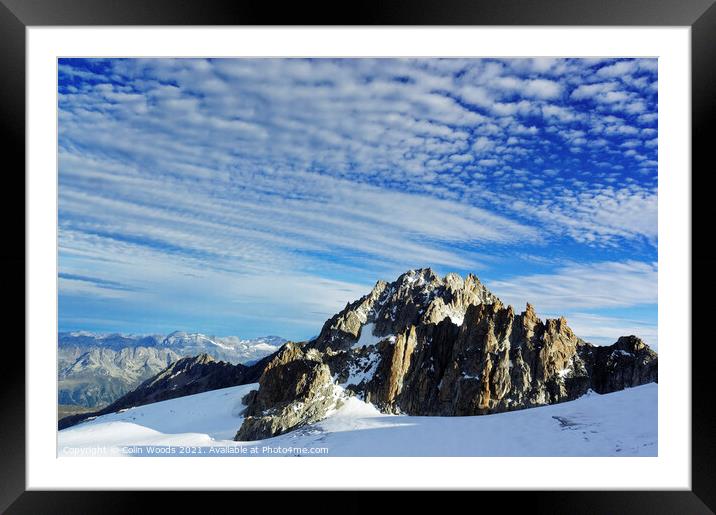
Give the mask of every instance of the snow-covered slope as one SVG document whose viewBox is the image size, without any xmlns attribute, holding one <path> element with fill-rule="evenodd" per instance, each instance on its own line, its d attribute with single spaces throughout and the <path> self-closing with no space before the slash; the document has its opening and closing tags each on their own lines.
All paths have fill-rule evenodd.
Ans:
<svg viewBox="0 0 716 515">
<path fill-rule="evenodd" d="M 257 455 L 316 455 L 310 449 L 326 448 L 326 456 L 657 456 L 657 384 L 652 383 L 605 395 L 590 393 L 574 401 L 541 407 L 491 415 L 463 417 L 419 417 L 381 414 L 372 406 L 353 397 L 327 419 L 283 435 L 261 441 L 237 442 L 231 440 L 242 422 L 242 397 L 258 385 L 252 384 L 222 389 L 151 404 L 104 416 L 59 432 L 59 455 L 78 455 L 78 449 L 105 445 L 105 454 L 149 455 L 148 450 L 158 451 L 155 446 L 174 446 L 177 454 L 179 446 L 200 446 L 201 456 L 236 455 L 241 448 L 258 448 Z"/>
</svg>

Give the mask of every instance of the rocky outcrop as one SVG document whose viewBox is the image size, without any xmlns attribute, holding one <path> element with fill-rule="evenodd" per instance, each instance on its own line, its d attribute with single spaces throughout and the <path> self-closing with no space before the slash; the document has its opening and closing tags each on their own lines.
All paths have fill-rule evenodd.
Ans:
<svg viewBox="0 0 716 515">
<path fill-rule="evenodd" d="M 294 344 L 287 344 L 266 368 L 260 380 L 261 388 L 247 399 L 248 407 L 244 414 L 245 419 L 236 436 L 236 440 L 254 440 L 262 438 L 267 434 L 276 435 L 281 434 L 296 427 L 323 419 L 329 412 L 340 404 L 340 392 L 333 383 L 329 367 L 321 361 L 321 354 L 312 349 L 305 352 Z"/>
<path fill-rule="evenodd" d="M 591 388 L 598 393 L 607 393 L 652 382 L 658 382 L 658 358 L 657 353 L 653 351 L 640 339 L 633 335 L 620 337 L 617 342 L 609 346 L 594 346 L 586 343 L 580 347 L 579 353 L 589 369 L 591 380 Z"/>
<path fill-rule="evenodd" d="M 222 388 L 256 382 L 265 368 L 271 361 L 272 356 L 267 357 L 250 366 L 239 364 L 235 365 L 221 361 L 215 361 L 209 354 L 202 354 L 198 356 L 179 359 L 162 371 L 141 384 L 134 390 L 128 393 L 103 409 L 62 418 L 58 423 L 59 430 L 79 423 L 90 418 L 118 411 L 118 410 Z"/>
<path fill-rule="evenodd" d="M 477 415 L 515 410 L 576 399 L 591 388 L 601 394 L 656 380 L 657 355 L 636 337 L 624 337 L 610 347 L 597 347 L 584 342 L 573 333 L 564 318 L 540 320 L 530 304 L 520 314 L 504 304 L 471 275 L 464 280 L 452 273 L 441 279 L 430 268 L 406 273 L 393 283 L 378 282 L 370 294 L 353 303 L 326 322 L 319 336 L 313 341 L 284 348 L 272 359 L 259 381 L 260 389 L 247 400 L 247 417 L 235 437 L 239 440 L 255 440 L 277 435 L 323 418 L 340 404 L 346 396 L 355 395 L 385 412 L 435 416 Z"/>
</svg>

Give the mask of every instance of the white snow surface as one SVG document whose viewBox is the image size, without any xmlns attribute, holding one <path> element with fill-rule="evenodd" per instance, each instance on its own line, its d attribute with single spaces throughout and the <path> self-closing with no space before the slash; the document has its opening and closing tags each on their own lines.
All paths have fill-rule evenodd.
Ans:
<svg viewBox="0 0 716 515">
<path fill-rule="evenodd" d="M 373 332 L 375 324 L 374 323 L 370 323 L 362 326 L 360 336 L 358 340 L 353 344 L 352 348 L 360 348 L 364 346 L 369 346 L 374 345 L 387 338 L 388 337 L 382 336 L 375 336 Z"/>
<path fill-rule="evenodd" d="M 465 313 L 465 311 L 457 308 L 454 305 L 450 304 L 446 306 L 445 315 L 449 317 L 453 324 L 460 326 L 463 324 Z"/>
<path fill-rule="evenodd" d="M 106 415 L 59 432 L 58 453 L 65 456 L 78 455 L 72 450 L 78 447 L 106 446 L 105 455 L 138 455 L 121 447 L 130 446 L 199 446 L 205 449 L 270 446 L 294 449 L 291 455 L 309 455 L 308 448 L 327 448 L 326 456 L 656 456 L 658 451 L 657 426 L 657 385 L 653 383 L 605 395 L 591 392 L 575 401 L 493 415 L 460 417 L 431 417 L 382 414 L 373 406 L 353 397 L 326 419 L 277 437 L 255 442 L 235 442 L 231 440 L 242 422 L 242 396 L 258 386 L 254 384 L 222 389 L 132 408 L 122 413 Z"/>
</svg>

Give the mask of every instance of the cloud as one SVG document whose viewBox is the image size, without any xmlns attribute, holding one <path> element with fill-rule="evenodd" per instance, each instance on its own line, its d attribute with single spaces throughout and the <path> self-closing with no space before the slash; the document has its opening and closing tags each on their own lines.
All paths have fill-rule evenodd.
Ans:
<svg viewBox="0 0 716 515">
<path fill-rule="evenodd" d="M 475 152 L 481 153 L 490 150 L 494 147 L 494 143 L 488 138 L 483 136 L 478 136 L 475 140 L 472 147 Z"/>
<path fill-rule="evenodd" d="M 638 89 L 627 89 L 630 87 L 616 81 L 601 83 L 583 84 L 574 89 L 569 97 L 576 100 L 586 100 L 598 105 L 600 109 L 613 112 L 622 112 L 628 115 L 633 115 L 643 113 L 647 111 L 649 107 L 643 96 L 643 92 Z M 639 120 L 643 122 L 646 120 Z"/>
<path fill-rule="evenodd" d="M 658 328 L 656 323 L 641 319 L 631 319 L 620 317 L 598 315 L 586 313 L 571 313 L 568 320 L 569 325 L 577 335 L 586 341 L 598 345 L 610 345 L 616 342 L 620 336 L 636 335 L 649 345 L 653 350 L 658 351 Z"/>
<path fill-rule="evenodd" d="M 115 281 L 77 274 L 73 274 L 64 272 L 59 272 L 58 277 L 62 284 L 61 288 L 65 291 L 71 290 L 72 286 L 71 283 L 81 283 L 80 291 L 84 285 L 85 286 L 95 287 L 97 291 L 101 292 L 102 290 L 119 291 L 138 291 L 140 288 L 127 286 Z"/>
<path fill-rule="evenodd" d="M 590 308 L 613 308 L 649 304 L 656 304 L 658 295 L 657 282 L 657 264 L 634 261 L 623 262 L 603 262 L 588 264 L 573 264 L 564 266 L 549 274 L 537 274 L 513 277 L 509 280 L 490 281 L 489 288 L 503 300 L 516 306 L 524 306 L 526 302 L 532 303 L 540 310 L 552 312 Z"/>
<path fill-rule="evenodd" d="M 562 85 L 554 81 L 543 79 L 533 79 L 525 82 L 523 86 L 524 87 L 523 94 L 528 97 L 543 99 L 552 99 L 558 97 L 562 92 Z"/>
<path fill-rule="evenodd" d="M 620 60 L 611 64 L 602 67 L 597 70 L 596 75 L 601 77 L 620 78 L 624 80 L 625 76 L 628 81 L 632 74 L 640 72 L 647 72 L 654 73 L 657 69 L 657 59 L 629 59 L 627 60 Z"/>
<path fill-rule="evenodd" d="M 197 330 L 218 334 L 239 334 L 249 337 L 270 333 L 269 329 L 294 338 L 306 338 L 320 330 L 323 321 L 352 301 L 369 292 L 373 284 L 353 283 L 317 277 L 313 275 L 276 270 L 270 274 L 256 270 L 216 270 L 208 269 L 195 262 L 179 261 L 169 255 L 130 244 L 118 246 L 114 257 L 102 252 L 111 268 L 111 276 L 133 286 L 131 295 L 114 295 L 114 289 L 105 292 L 104 280 L 92 281 L 99 283 L 100 289 L 83 289 L 61 288 L 61 305 L 78 303 L 78 295 L 82 306 L 94 305 L 93 311 L 85 310 L 86 323 L 99 323 L 110 329 L 119 325 L 128 326 L 134 331 L 148 331 L 152 328 Z M 62 265 L 73 270 L 96 265 L 91 256 L 64 256 Z M 101 252 L 103 249 L 92 246 L 90 252 Z"/>
<path fill-rule="evenodd" d="M 561 122 L 570 122 L 578 120 L 580 116 L 576 114 L 569 108 L 549 104 L 542 107 L 542 112 L 545 118 L 550 119 L 555 119 Z"/>
<path fill-rule="evenodd" d="M 490 242 L 507 243 L 530 237 L 535 233 L 531 228 L 480 208 L 418 194 L 403 193 L 310 172 L 268 173 L 233 188 L 238 195 L 220 198 L 217 189 L 226 194 L 232 189 L 233 179 L 200 181 L 202 170 L 192 170 L 193 181 L 189 183 L 170 174 L 141 174 L 137 169 L 62 152 L 60 160 L 63 177 L 63 194 L 60 204 L 61 226 L 108 237 L 115 235 L 164 249 L 174 249 L 185 254 L 200 253 L 217 259 L 255 261 L 269 267 L 300 258 L 300 253 L 328 252 L 367 255 L 390 262 L 407 264 L 406 251 L 410 261 L 421 260 L 461 267 L 469 266 L 471 262 L 444 248 L 444 244 Z M 80 186 L 90 181 L 96 186 L 90 194 Z"/>
<path fill-rule="evenodd" d="M 578 241 L 587 242 L 600 241 L 604 244 L 613 245 L 621 239 L 642 238 L 655 246 L 658 234 L 658 203 L 656 191 L 637 187 L 617 189 L 607 187 L 602 189 L 576 194 L 571 191 L 563 191 L 559 203 L 551 202 L 535 205 L 522 202 L 512 203 L 513 208 L 540 219 L 545 223 L 553 226 L 553 230 L 561 230 Z"/>
<path fill-rule="evenodd" d="M 508 280 L 491 280 L 486 283 L 490 290 L 505 302 L 514 306 L 517 312 L 523 311 L 528 301 L 533 305 L 541 317 L 554 318 L 565 315 L 575 334 L 589 342 L 601 345 L 613 344 L 620 336 L 634 334 L 643 339 L 655 349 L 658 345 L 657 324 L 654 318 L 641 313 L 628 317 L 635 307 L 655 308 L 658 300 L 658 272 L 656 263 L 633 261 L 611 262 L 607 261 L 587 264 L 573 263 L 561 266 L 549 273 L 513 276 Z M 606 310 L 613 314 L 602 314 Z M 621 316 L 612 313 L 621 312 Z"/>
<path fill-rule="evenodd" d="M 560 96 L 563 90 L 563 85 L 552 80 L 546 79 L 523 79 L 513 76 L 504 76 L 493 79 L 490 86 L 498 88 L 502 91 L 515 92 L 519 92 L 520 96 L 525 98 L 540 99 L 544 100 L 549 99 L 553 99 Z M 475 105 L 484 105 L 490 96 L 482 90 L 473 88 L 469 90 L 474 94 L 476 90 L 481 92 L 480 97 L 474 98 Z"/>
<path fill-rule="evenodd" d="M 571 94 L 571 98 L 578 100 L 589 99 L 602 96 L 613 91 L 618 88 L 618 84 L 614 82 L 605 83 L 583 84 L 574 89 Z"/>
</svg>

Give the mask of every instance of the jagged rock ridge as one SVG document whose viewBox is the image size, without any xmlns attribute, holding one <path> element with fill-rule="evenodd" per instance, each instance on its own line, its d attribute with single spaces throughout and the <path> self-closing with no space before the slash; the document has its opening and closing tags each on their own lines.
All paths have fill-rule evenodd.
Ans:
<svg viewBox="0 0 716 515">
<path fill-rule="evenodd" d="M 469 305 L 494 302 L 498 299 L 471 273 L 464 279 L 457 274 L 452 273 L 441 278 L 430 268 L 416 270 L 411 270 L 402 275 L 393 283 L 378 281 L 370 293 L 353 303 L 347 304 L 345 308 L 325 323 L 317 339 L 312 342 L 313 346 L 321 350 L 331 349 L 342 350 L 358 341 L 364 331 L 370 331 L 369 337 L 395 335 L 411 327 L 438 322 L 448 317 L 459 326 Z"/>
<path fill-rule="evenodd" d="M 288 343 L 277 353 L 261 376 L 259 390 L 246 398 L 247 415 L 236 436 L 236 440 L 252 440 L 274 436 L 323 418 L 339 406 L 346 395 L 356 395 L 387 413 L 447 416 L 488 414 L 572 400 L 592 389 L 601 394 L 657 380 L 657 355 L 635 336 L 624 337 L 612 346 L 597 347 L 583 341 L 574 334 L 564 318 L 541 321 L 530 304 L 518 315 L 491 293 L 471 274 L 464 280 L 454 273 L 440 279 L 430 268 L 405 273 L 392 283 L 378 282 L 370 294 L 353 303 L 326 322 L 318 338 L 302 345 Z"/>
</svg>

